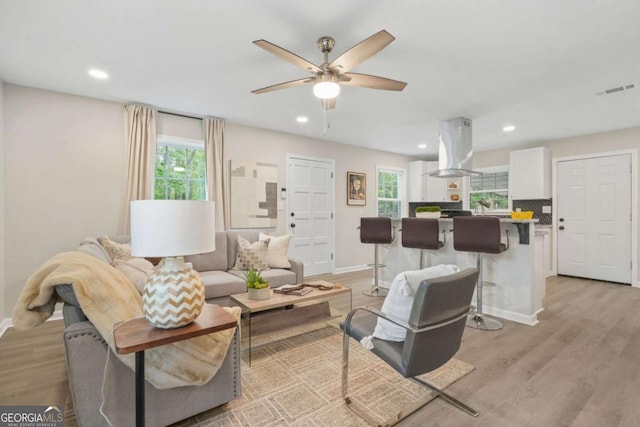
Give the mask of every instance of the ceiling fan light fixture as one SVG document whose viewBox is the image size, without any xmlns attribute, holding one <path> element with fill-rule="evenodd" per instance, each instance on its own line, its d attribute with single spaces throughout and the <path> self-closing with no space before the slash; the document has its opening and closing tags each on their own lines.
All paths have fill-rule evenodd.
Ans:
<svg viewBox="0 0 640 427">
<path fill-rule="evenodd" d="M 340 92 L 340 87 L 337 82 L 337 78 L 333 75 L 327 74 L 323 74 L 316 77 L 316 83 L 314 84 L 313 91 L 315 96 L 321 99 L 330 99 L 334 98 L 338 96 Z"/>
</svg>

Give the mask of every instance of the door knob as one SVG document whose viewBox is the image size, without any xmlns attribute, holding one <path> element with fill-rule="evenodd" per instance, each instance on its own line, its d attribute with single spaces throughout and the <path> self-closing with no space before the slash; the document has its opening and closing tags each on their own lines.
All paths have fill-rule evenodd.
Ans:
<svg viewBox="0 0 640 427">
<path fill-rule="evenodd" d="M 559 226 L 560 231 L 561 230 L 564 230 L 565 227 L 563 226 Z"/>
<path fill-rule="evenodd" d="M 296 226 L 296 224 L 295 223 L 291 223 L 290 226 L 291 228 L 295 228 Z"/>
</svg>

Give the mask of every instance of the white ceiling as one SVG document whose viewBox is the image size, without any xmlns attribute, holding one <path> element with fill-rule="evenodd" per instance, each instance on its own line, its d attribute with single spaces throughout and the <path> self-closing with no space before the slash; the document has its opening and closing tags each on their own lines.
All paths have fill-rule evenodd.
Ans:
<svg viewBox="0 0 640 427">
<path fill-rule="evenodd" d="M 433 157 L 437 152 L 438 121 L 462 115 L 472 120 L 475 151 L 534 143 L 569 136 L 640 126 L 640 88 L 606 96 L 593 96 L 599 90 L 640 81 L 640 0 L 402 0 L 390 1 L 348 0 L 299 1 L 287 0 L 0 0 L 0 79 L 6 82 L 120 102 L 146 103 L 167 110 L 220 117 L 233 122 L 410 155 Z M 383 28 L 397 39 L 375 56 L 353 70 L 409 82 L 404 92 L 389 92 L 343 86 L 336 109 L 326 115 L 331 126 L 323 136 L 323 110 L 309 85 L 258 95 L 249 93 L 253 89 L 308 76 L 305 72 L 253 45 L 251 41 L 263 38 L 320 65 L 322 58 L 315 41 L 326 34 L 337 40 L 332 58 Z M 89 68 L 100 68 L 111 74 L 108 81 L 97 81 L 86 75 Z M 310 122 L 302 126 L 295 121 L 296 115 L 308 115 Z M 512 133 L 502 133 L 502 127 L 511 123 L 518 128 Z M 428 149 L 417 149 L 418 143 L 428 143 Z"/>
</svg>

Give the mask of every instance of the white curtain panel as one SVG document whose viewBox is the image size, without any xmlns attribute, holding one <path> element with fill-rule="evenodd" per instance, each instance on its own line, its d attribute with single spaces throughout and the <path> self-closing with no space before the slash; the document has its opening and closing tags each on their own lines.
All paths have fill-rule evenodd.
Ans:
<svg viewBox="0 0 640 427">
<path fill-rule="evenodd" d="M 207 200 L 215 202 L 215 211 L 216 230 L 221 231 L 229 230 L 228 204 L 228 175 L 225 146 L 224 141 L 224 120 L 213 118 L 204 118 L 203 121 L 204 128 L 205 154 L 207 189 Z"/>
<path fill-rule="evenodd" d="M 154 195 L 153 185 L 155 174 L 155 162 L 157 133 L 156 129 L 157 111 L 153 109 L 139 105 L 125 105 L 125 126 L 127 149 L 127 183 L 124 226 L 123 233 L 130 234 L 130 201 L 137 200 L 153 199 Z"/>
</svg>

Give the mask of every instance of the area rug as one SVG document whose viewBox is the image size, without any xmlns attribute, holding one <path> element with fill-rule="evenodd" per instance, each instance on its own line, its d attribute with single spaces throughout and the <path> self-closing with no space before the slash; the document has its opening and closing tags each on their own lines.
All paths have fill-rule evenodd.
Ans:
<svg viewBox="0 0 640 427">
<path fill-rule="evenodd" d="M 242 397 L 227 404 L 175 424 L 174 427 L 199 426 L 308 426 L 327 427 L 364 426 L 368 424 L 346 407 L 341 394 L 342 331 L 333 326 L 326 327 L 263 345 L 253 352 L 251 367 L 242 362 Z M 397 411 L 410 406 L 419 400 L 435 396 L 421 386 L 404 378 L 354 340 L 350 344 L 349 387 L 350 397 L 373 417 L 381 422 Z M 421 377 L 440 388 L 445 388 L 474 370 L 474 366 L 453 358 L 449 363 L 438 369 Z M 77 425 L 69 398 L 65 414 L 65 427 L 73 427 Z"/>
</svg>

